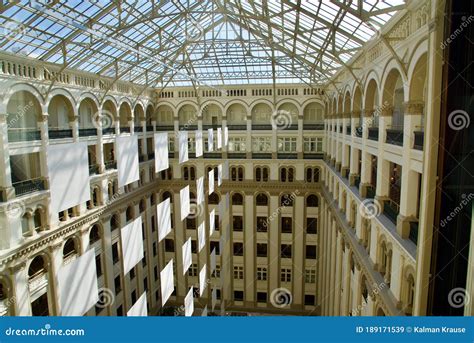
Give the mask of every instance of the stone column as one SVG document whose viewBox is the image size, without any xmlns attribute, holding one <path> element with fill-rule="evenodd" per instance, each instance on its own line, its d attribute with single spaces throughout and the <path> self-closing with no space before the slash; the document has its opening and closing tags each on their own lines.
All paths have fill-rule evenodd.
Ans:
<svg viewBox="0 0 474 343">
<path fill-rule="evenodd" d="M 10 200 L 14 198 L 15 194 L 14 188 L 12 186 L 12 181 L 10 163 L 10 159 L 8 137 L 8 132 L 7 113 L 1 113 L 0 116 L 0 194 L 5 201 Z"/>
<path fill-rule="evenodd" d="M 256 282 L 254 282 L 256 275 L 256 259 L 258 259 L 256 252 L 256 236 L 255 234 L 256 230 L 255 226 L 254 199 L 253 193 L 249 195 L 245 195 L 244 210 L 244 245 L 245 243 L 244 252 L 244 268 L 245 278 L 244 293 L 246 304 L 252 307 L 256 299 L 255 300 L 256 291 Z"/>
<path fill-rule="evenodd" d="M 31 304 L 29 288 L 28 277 L 28 273 L 25 262 L 22 262 L 10 268 L 10 272 L 12 275 L 12 287 L 13 291 L 12 296 L 14 307 L 14 316 L 31 316 Z"/>
<path fill-rule="evenodd" d="M 47 268 L 49 277 L 48 278 L 48 286 L 51 291 L 51 297 L 48 297 L 52 303 L 53 307 L 53 315 L 57 316 L 62 314 L 60 306 L 60 291 L 58 285 L 58 273 L 63 264 L 63 247 L 62 240 L 49 247 L 51 259 Z"/>
</svg>

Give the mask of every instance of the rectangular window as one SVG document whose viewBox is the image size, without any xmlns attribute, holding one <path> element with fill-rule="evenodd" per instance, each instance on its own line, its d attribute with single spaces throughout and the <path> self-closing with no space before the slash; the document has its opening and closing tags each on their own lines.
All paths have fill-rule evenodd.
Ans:
<svg viewBox="0 0 474 343">
<path fill-rule="evenodd" d="M 194 263 L 189 267 L 188 274 L 190 276 L 197 276 L 198 270 L 197 264 L 194 264 Z"/>
<path fill-rule="evenodd" d="M 244 247 L 243 243 L 233 243 L 233 255 L 236 256 L 243 256 L 243 251 Z"/>
<path fill-rule="evenodd" d="M 228 151 L 231 152 L 244 152 L 246 151 L 245 146 L 246 137 L 231 137 L 229 138 L 228 147 Z"/>
<path fill-rule="evenodd" d="M 279 137 L 278 140 L 278 152 L 288 152 L 288 153 L 297 151 L 297 138 L 295 137 Z"/>
<path fill-rule="evenodd" d="M 316 259 L 316 246 L 314 245 L 306 245 L 306 259 Z"/>
<path fill-rule="evenodd" d="M 307 306 L 314 306 L 315 304 L 315 297 L 316 296 L 312 295 L 305 294 L 305 299 L 304 299 L 306 307 Z"/>
<path fill-rule="evenodd" d="M 267 221 L 267 217 L 260 217 L 260 216 L 256 218 L 257 233 L 258 232 L 267 232 L 267 227 L 268 225 Z"/>
<path fill-rule="evenodd" d="M 260 257 L 267 257 L 267 244 L 265 243 L 257 243 L 257 256 Z"/>
<path fill-rule="evenodd" d="M 267 268 L 265 267 L 257 267 L 257 280 L 262 281 L 266 281 L 267 279 Z"/>
<path fill-rule="evenodd" d="M 188 152 L 193 153 L 195 153 L 195 148 L 196 144 L 195 142 L 195 138 L 191 137 L 188 137 Z"/>
<path fill-rule="evenodd" d="M 174 246 L 174 241 L 171 239 L 165 239 L 165 252 L 173 252 L 175 251 Z"/>
<path fill-rule="evenodd" d="M 170 153 L 173 153 L 175 151 L 174 142 L 174 137 L 169 137 L 168 148 Z"/>
<path fill-rule="evenodd" d="M 316 281 L 316 271 L 312 269 L 306 269 L 305 272 L 305 283 L 315 283 Z"/>
<path fill-rule="evenodd" d="M 116 276 L 114 280 L 115 291 L 116 295 L 120 293 L 121 291 L 121 282 L 120 275 L 118 276 Z"/>
<path fill-rule="evenodd" d="M 281 258 L 291 258 L 292 256 L 292 245 L 290 244 L 281 244 Z"/>
<path fill-rule="evenodd" d="M 242 291 L 234 291 L 234 301 L 243 301 L 244 297 L 244 292 Z"/>
<path fill-rule="evenodd" d="M 130 280 L 133 280 L 135 277 L 135 267 L 133 267 L 130 271 Z"/>
<path fill-rule="evenodd" d="M 291 282 L 291 269 L 286 268 L 282 268 L 281 271 L 281 281 L 284 282 Z"/>
<path fill-rule="evenodd" d="M 271 152 L 271 137 L 252 137 L 252 151 L 255 152 Z"/>
<path fill-rule="evenodd" d="M 214 249 L 216 250 L 216 256 L 220 255 L 220 243 L 217 241 L 210 241 L 210 252 L 211 254 Z"/>
<path fill-rule="evenodd" d="M 267 301 L 267 293 L 265 292 L 257 292 L 257 302 L 262 303 L 266 303 Z"/>
<path fill-rule="evenodd" d="M 317 218 L 307 218 L 306 221 L 306 233 L 309 234 L 317 234 Z"/>
<path fill-rule="evenodd" d="M 157 249 L 156 242 L 154 242 L 152 246 L 153 254 L 153 256 L 156 256 L 157 254 Z"/>
<path fill-rule="evenodd" d="M 243 231 L 243 217 L 241 216 L 233 216 L 233 221 L 232 225 L 233 231 L 237 231 L 239 232 Z"/>
<path fill-rule="evenodd" d="M 304 148 L 304 152 L 313 153 L 318 152 L 322 152 L 323 138 L 321 137 L 305 137 L 303 142 Z"/>
<path fill-rule="evenodd" d="M 234 279 L 243 279 L 244 277 L 244 275 L 243 266 L 234 266 Z"/>
<path fill-rule="evenodd" d="M 284 233 L 292 233 L 292 218 L 290 217 L 281 217 L 281 232 Z"/>
<path fill-rule="evenodd" d="M 119 260 L 118 243 L 119 242 L 117 242 L 112 245 L 112 251 L 113 263 L 116 264 Z"/>
</svg>

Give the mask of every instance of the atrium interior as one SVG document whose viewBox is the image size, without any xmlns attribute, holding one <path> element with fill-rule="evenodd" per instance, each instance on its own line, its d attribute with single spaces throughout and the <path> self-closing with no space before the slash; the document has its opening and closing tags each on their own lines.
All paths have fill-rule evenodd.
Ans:
<svg viewBox="0 0 474 343">
<path fill-rule="evenodd" d="M 474 315 L 474 124 L 470 124 L 473 107 L 474 3 L 470 1 L 436 0 L 257 0 L 1 1 L 0 19 L 0 316 L 253 316 L 270 315 L 351 316 Z"/>
</svg>

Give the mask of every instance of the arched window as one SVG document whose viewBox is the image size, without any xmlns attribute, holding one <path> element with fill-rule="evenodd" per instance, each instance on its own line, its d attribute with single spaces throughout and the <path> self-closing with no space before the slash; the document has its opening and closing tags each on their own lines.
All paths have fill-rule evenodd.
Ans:
<svg viewBox="0 0 474 343">
<path fill-rule="evenodd" d="M 318 199 L 316 195 L 312 194 L 313 195 L 309 195 L 306 200 L 306 206 L 309 207 L 317 207 L 318 205 Z"/>
<path fill-rule="evenodd" d="M 190 169 L 190 180 L 195 180 L 196 178 L 196 176 L 195 167 L 191 166 Z"/>
<path fill-rule="evenodd" d="M 133 220 L 134 218 L 134 207 L 132 206 L 128 206 L 126 210 L 126 220 L 127 222 Z"/>
<path fill-rule="evenodd" d="M 93 190 L 92 199 L 92 203 L 95 208 L 101 204 L 100 191 L 98 187 L 94 187 Z"/>
<path fill-rule="evenodd" d="M 208 196 L 208 204 L 218 204 L 219 202 L 219 197 L 214 191 L 212 194 Z"/>
<path fill-rule="evenodd" d="M 413 274 L 410 273 L 407 277 L 405 283 L 406 290 L 405 295 L 405 314 L 408 315 L 412 315 L 413 311 L 414 296 L 415 288 L 415 283 L 414 279 Z"/>
<path fill-rule="evenodd" d="M 120 228 L 120 216 L 117 214 L 115 214 L 111 217 L 110 222 L 111 231 L 113 231 Z"/>
<path fill-rule="evenodd" d="M 77 254 L 76 243 L 75 239 L 73 238 L 69 238 L 64 245 L 63 250 L 63 259 L 66 259 L 71 256 Z"/>
<path fill-rule="evenodd" d="M 101 239 L 100 234 L 100 230 L 98 225 L 93 225 L 90 231 L 89 236 L 89 245 L 92 245 Z"/>
<path fill-rule="evenodd" d="M 183 179 L 187 181 L 188 179 L 189 181 L 189 171 L 187 166 L 183 167 Z"/>
<path fill-rule="evenodd" d="M 294 168 L 288 168 L 288 182 L 293 182 L 294 180 Z"/>
<path fill-rule="evenodd" d="M 306 170 L 306 174 L 305 181 L 308 182 L 312 182 L 313 178 L 313 172 L 312 168 L 307 168 Z"/>
<path fill-rule="evenodd" d="M 255 178 L 257 182 L 261 181 L 262 179 L 262 169 L 261 167 L 257 167 L 255 173 Z"/>
<path fill-rule="evenodd" d="M 38 255 L 34 258 L 30 264 L 28 271 L 28 276 L 30 280 L 46 272 L 45 266 L 45 262 L 43 257 Z"/>
<path fill-rule="evenodd" d="M 256 205 L 259 206 L 267 206 L 268 204 L 268 198 L 266 194 L 262 193 L 261 193 L 256 196 Z"/>
<path fill-rule="evenodd" d="M 232 200 L 232 204 L 235 205 L 242 205 L 243 203 L 243 196 L 239 193 L 235 193 L 234 195 L 233 193 Z"/>
<path fill-rule="evenodd" d="M 163 201 L 169 198 L 170 199 L 170 203 L 174 202 L 173 201 L 173 198 L 170 192 L 166 191 L 162 194 L 162 201 Z"/>
<path fill-rule="evenodd" d="M 286 168 L 281 168 L 280 173 L 280 181 L 282 182 L 286 182 L 287 180 L 287 172 Z"/>
<path fill-rule="evenodd" d="M 43 225 L 42 224 L 42 209 L 39 209 L 39 208 L 35 210 L 33 218 L 34 222 L 34 226 L 37 231 L 41 229 Z"/>
<path fill-rule="evenodd" d="M 141 201 L 140 199 L 139 207 L 140 213 L 141 213 L 145 212 L 146 208 L 146 201 L 147 200 L 143 199 Z"/>
<path fill-rule="evenodd" d="M 283 194 L 280 199 L 280 206 L 286 207 L 290 207 L 293 206 L 293 197 L 291 195 L 287 194 Z"/>
</svg>

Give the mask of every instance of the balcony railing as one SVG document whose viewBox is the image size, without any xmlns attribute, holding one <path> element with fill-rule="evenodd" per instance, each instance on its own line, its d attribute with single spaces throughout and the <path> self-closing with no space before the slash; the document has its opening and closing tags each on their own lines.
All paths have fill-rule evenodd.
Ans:
<svg viewBox="0 0 474 343">
<path fill-rule="evenodd" d="M 99 169 L 98 165 L 94 164 L 95 165 L 90 165 L 89 168 L 89 175 L 94 175 L 99 173 Z"/>
<path fill-rule="evenodd" d="M 358 190 L 359 189 L 360 183 L 361 180 L 359 175 L 356 175 L 354 178 L 354 188 L 355 186 Z"/>
<path fill-rule="evenodd" d="M 79 129 L 79 137 L 83 137 L 96 136 L 97 134 L 97 129 L 95 128 L 81 128 L 83 129 Z"/>
<path fill-rule="evenodd" d="M 141 126 L 135 126 L 134 128 L 134 132 L 143 132 L 143 127 Z"/>
<path fill-rule="evenodd" d="M 226 127 L 228 127 L 228 130 L 247 130 L 247 125 L 245 124 L 230 124 Z"/>
<path fill-rule="evenodd" d="M 363 127 L 361 126 L 357 126 L 359 127 L 356 127 L 355 133 L 356 137 L 362 138 L 363 131 Z"/>
<path fill-rule="evenodd" d="M 174 126 L 172 125 L 157 125 L 156 127 L 156 131 L 172 131 L 174 130 Z"/>
<path fill-rule="evenodd" d="M 375 196 L 376 191 L 375 186 L 371 185 L 368 185 L 366 191 L 366 198 L 371 198 L 372 200 Z"/>
<path fill-rule="evenodd" d="M 377 127 L 372 127 L 368 128 L 368 139 L 376 141 L 378 141 L 379 135 L 379 128 Z"/>
<path fill-rule="evenodd" d="M 203 155 L 204 158 L 208 158 L 217 159 L 222 158 L 222 154 L 220 153 L 211 152 L 207 152 L 203 153 Z"/>
<path fill-rule="evenodd" d="M 393 201 L 389 199 L 390 200 L 384 201 L 384 210 L 383 212 L 389 220 L 396 225 L 397 223 L 397 217 L 399 213 L 399 205 Z"/>
<path fill-rule="evenodd" d="M 37 179 L 33 179 L 21 181 L 14 183 L 13 184 L 13 188 L 14 186 L 16 196 L 18 196 L 35 192 L 45 190 L 45 187 L 44 180 L 40 178 L 35 178 Z"/>
<path fill-rule="evenodd" d="M 39 130 L 35 129 L 19 129 L 11 128 L 9 129 L 8 130 L 8 138 L 9 142 L 31 141 L 40 140 L 41 140 L 41 134 Z"/>
<path fill-rule="evenodd" d="M 196 130 L 197 130 L 198 126 L 197 125 L 185 124 L 179 124 L 179 130 L 189 131 Z"/>
<path fill-rule="evenodd" d="M 106 161 L 105 164 L 105 169 L 107 170 L 116 169 L 117 167 L 116 161 Z"/>
<path fill-rule="evenodd" d="M 322 159 L 324 158 L 324 154 L 322 153 L 304 153 L 303 156 L 304 159 Z"/>
<path fill-rule="evenodd" d="M 252 159 L 271 159 L 272 157 L 272 153 L 268 153 L 258 152 L 256 153 L 252 153 Z"/>
<path fill-rule="evenodd" d="M 146 131 L 149 132 L 153 132 L 154 131 L 154 127 L 151 125 L 147 125 L 146 127 Z"/>
<path fill-rule="evenodd" d="M 412 148 L 419 150 L 423 150 L 424 140 L 424 131 L 415 131 L 414 134 L 414 147 Z"/>
<path fill-rule="evenodd" d="M 403 132 L 402 130 L 388 129 L 386 131 L 387 134 L 386 139 L 386 143 L 392 144 L 394 145 L 403 146 Z"/>
<path fill-rule="evenodd" d="M 115 134 L 115 129 L 114 127 L 111 127 L 107 128 L 103 128 L 102 131 L 103 135 L 114 134 Z"/>
<path fill-rule="evenodd" d="M 284 153 L 279 152 L 277 155 L 277 158 L 280 159 L 297 159 L 297 153 L 288 153 L 282 152 Z"/>
<path fill-rule="evenodd" d="M 315 123 L 313 124 L 303 124 L 303 129 L 306 130 L 324 130 L 324 124 L 322 123 Z"/>
<path fill-rule="evenodd" d="M 235 159 L 245 159 L 246 157 L 246 153 L 244 152 L 228 152 L 228 158 Z"/>
<path fill-rule="evenodd" d="M 49 138 L 52 139 L 58 139 L 71 138 L 73 137 L 72 130 L 70 129 L 50 129 L 49 131 L 48 129 Z"/>
<path fill-rule="evenodd" d="M 204 130 L 213 129 L 218 129 L 216 128 L 221 127 L 221 125 L 217 124 L 203 124 L 203 126 L 202 126 Z"/>
<path fill-rule="evenodd" d="M 295 130 L 298 130 L 298 124 L 292 124 L 287 127 L 279 128 L 277 126 L 277 129 Z"/>
<path fill-rule="evenodd" d="M 411 223 L 410 221 L 410 227 L 409 238 L 416 246 L 418 239 L 418 231 L 419 223 L 416 221 L 412 221 Z"/>
<path fill-rule="evenodd" d="M 126 126 L 127 127 L 120 127 L 120 133 L 130 133 L 130 127 Z"/>
<path fill-rule="evenodd" d="M 270 124 L 253 124 L 252 126 L 252 130 L 270 130 L 271 132 L 272 128 L 272 125 Z"/>
</svg>

